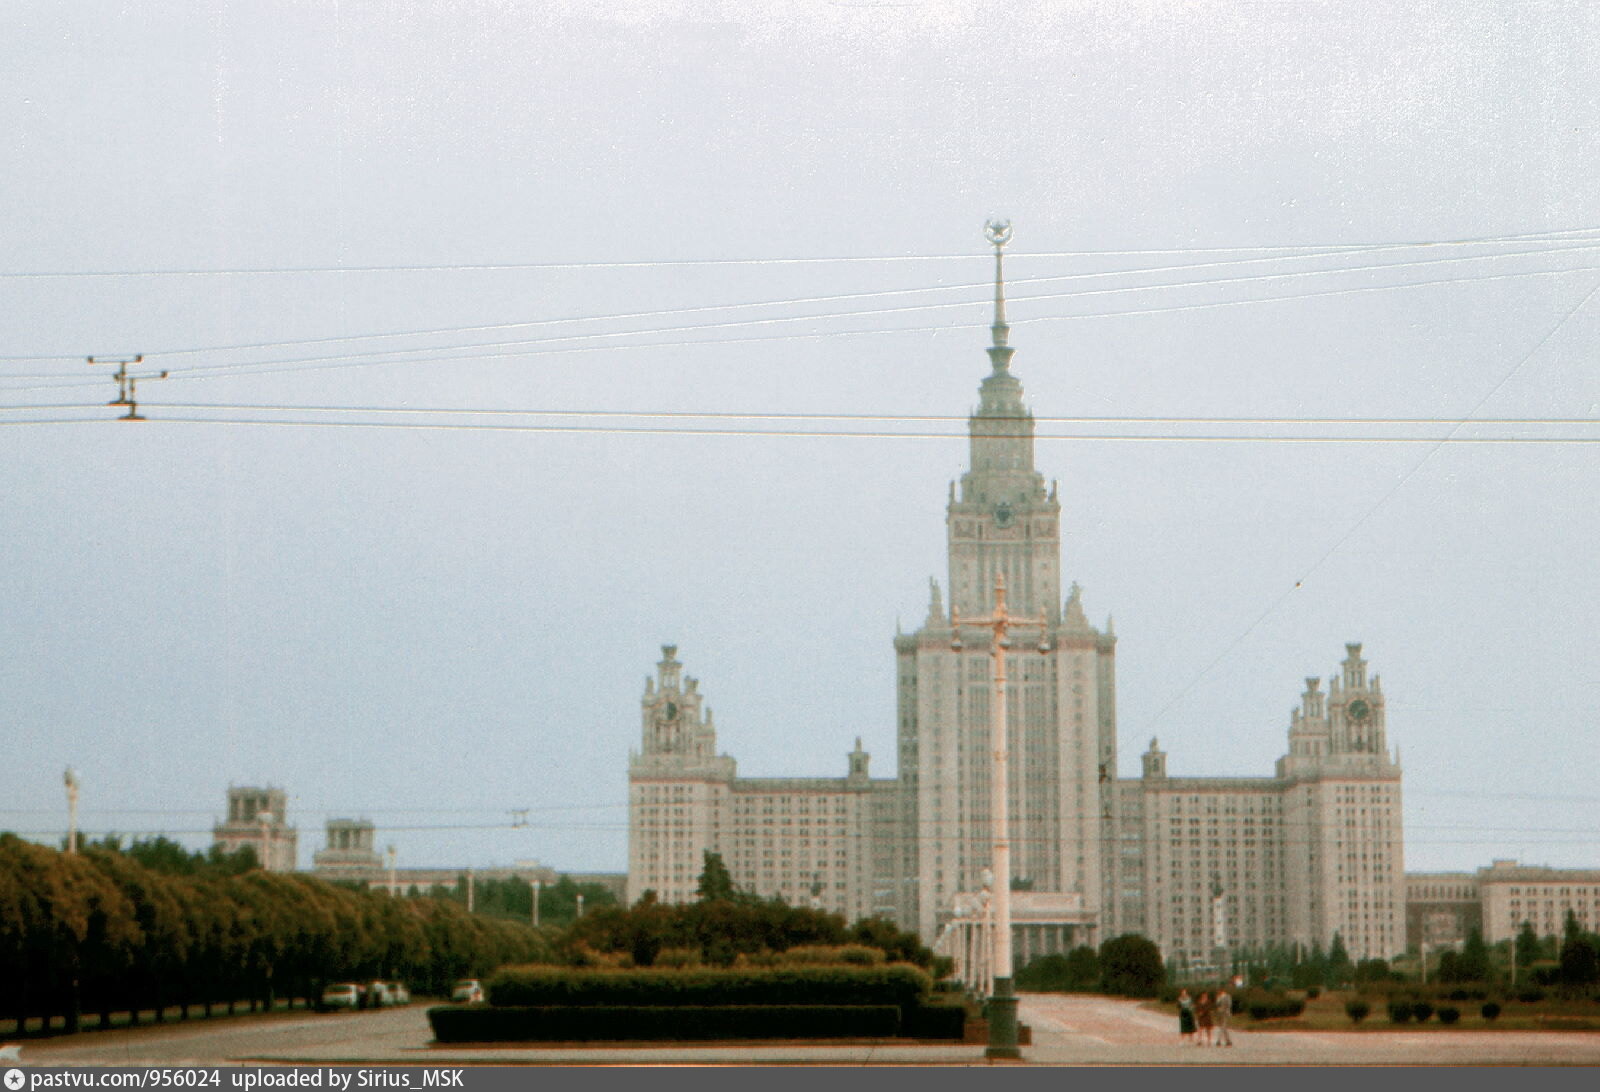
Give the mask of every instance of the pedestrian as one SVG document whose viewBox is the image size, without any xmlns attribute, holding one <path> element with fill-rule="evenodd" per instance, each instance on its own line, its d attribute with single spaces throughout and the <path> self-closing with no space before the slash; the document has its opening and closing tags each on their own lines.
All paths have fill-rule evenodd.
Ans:
<svg viewBox="0 0 1600 1092">
<path fill-rule="evenodd" d="M 1186 1043 L 1194 1042 L 1196 1027 L 1195 1013 L 1192 999 L 1186 988 L 1180 990 L 1177 1001 L 1179 1012 L 1179 1023 L 1181 1040 Z"/>
<path fill-rule="evenodd" d="M 1212 1046 L 1212 1036 L 1215 1010 L 1213 996 L 1208 990 L 1200 994 L 1195 1002 L 1195 1012 L 1197 1027 L 1197 1045 L 1204 1046 Z"/>
<path fill-rule="evenodd" d="M 1216 1046 L 1233 1046 L 1230 1029 L 1233 999 L 1225 986 L 1219 990 L 1216 996 L 1215 1005 Z"/>
</svg>

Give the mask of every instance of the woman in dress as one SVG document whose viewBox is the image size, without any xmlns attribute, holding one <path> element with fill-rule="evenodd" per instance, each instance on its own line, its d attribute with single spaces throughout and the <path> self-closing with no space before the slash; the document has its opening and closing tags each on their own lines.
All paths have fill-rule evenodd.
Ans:
<svg viewBox="0 0 1600 1092">
<path fill-rule="evenodd" d="M 1197 1026 L 1197 1045 L 1206 1046 L 1212 1045 L 1212 1038 L 1214 1019 L 1214 1000 L 1211 992 L 1207 991 L 1201 993 L 1195 1002 L 1195 1015 Z"/>
<path fill-rule="evenodd" d="M 1181 1040 L 1186 1043 L 1193 1042 L 1196 1028 L 1196 1021 L 1193 1002 L 1186 988 L 1181 989 L 1177 999 Z"/>
</svg>

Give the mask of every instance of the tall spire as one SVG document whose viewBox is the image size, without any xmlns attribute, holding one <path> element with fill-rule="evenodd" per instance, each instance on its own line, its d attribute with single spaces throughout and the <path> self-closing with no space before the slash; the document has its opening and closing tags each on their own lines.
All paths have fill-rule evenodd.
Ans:
<svg viewBox="0 0 1600 1092">
<path fill-rule="evenodd" d="M 1003 373 L 1007 371 L 1014 350 L 1008 345 L 1009 329 L 1005 312 L 1003 272 L 1003 248 L 1012 238 L 1012 229 L 1009 221 L 989 220 L 985 226 L 985 236 L 995 249 L 995 275 L 994 320 L 991 327 L 993 344 L 988 350 L 995 373 Z"/>
</svg>

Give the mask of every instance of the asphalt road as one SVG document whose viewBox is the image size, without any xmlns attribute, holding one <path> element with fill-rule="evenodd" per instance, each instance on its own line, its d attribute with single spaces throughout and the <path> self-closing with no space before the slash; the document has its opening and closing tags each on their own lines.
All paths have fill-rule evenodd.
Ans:
<svg viewBox="0 0 1600 1092">
<path fill-rule="evenodd" d="M 891 1043 L 826 1044 L 776 1043 L 741 1045 L 432 1047 L 423 1004 L 406 1008 L 364 1013 L 294 1013 L 102 1032 L 23 1043 L 22 1062 L 35 1065 L 198 1065 L 274 1063 L 363 1063 L 455 1066 L 466 1064 L 897 1064 L 984 1065 L 981 1046 L 910 1046 Z M 1102 998 L 1036 995 L 1023 998 L 1021 1016 L 1034 1030 L 1034 1044 L 1024 1050 L 1026 1064 L 1051 1065 L 1600 1065 L 1600 1033 L 1442 1031 L 1280 1032 L 1235 1030 L 1236 1047 L 1204 1049 L 1180 1043 L 1174 1018 L 1141 1009 L 1137 1003 Z"/>
</svg>

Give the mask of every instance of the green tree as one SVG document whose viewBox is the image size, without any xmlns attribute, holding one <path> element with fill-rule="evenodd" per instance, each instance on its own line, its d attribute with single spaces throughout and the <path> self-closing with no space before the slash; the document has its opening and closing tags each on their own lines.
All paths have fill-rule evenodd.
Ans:
<svg viewBox="0 0 1600 1092">
<path fill-rule="evenodd" d="M 1464 981 L 1475 982 L 1487 982 L 1490 977 L 1490 957 L 1481 929 L 1475 927 L 1469 931 L 1460 954 L 1459 966 Z"/>
<path fill-rule="evenodd" d="M 1330 988 L 1341 986 L 1352 981 L 1354 966 L 1345 946 L 1341 933 L 1336 931 L 1333 937 L 1327 956 L 1325 979 L 1322 984 Z"/>
<path fill-rule="evenodd" d="M 1146 938 L 1135 933 L 1108 939 L 1101 947 L 1099 955 L 1102 989 L 1109 994 L 1133 997 L 1152 997 L 1158 994 L 1165 982 L 1165 970 L 1158 946 Z"/>
<path fill-rule="evenodd" d="M 730 873 L 720 853 L 707 850 L 703 852 L 703 868 L 697 887 L 697 898 L 702 901 L 734 898 L 737 892 Z"/>
<path fill-rule="evenodd" d="M 1530 921 L 1524 921 L 1515 941 L 1514 949 L 1515 961 L 1519 977 L 1527 974 L 1529 967 L 1542 957 L 1542 944 Z"/>
</svg>

